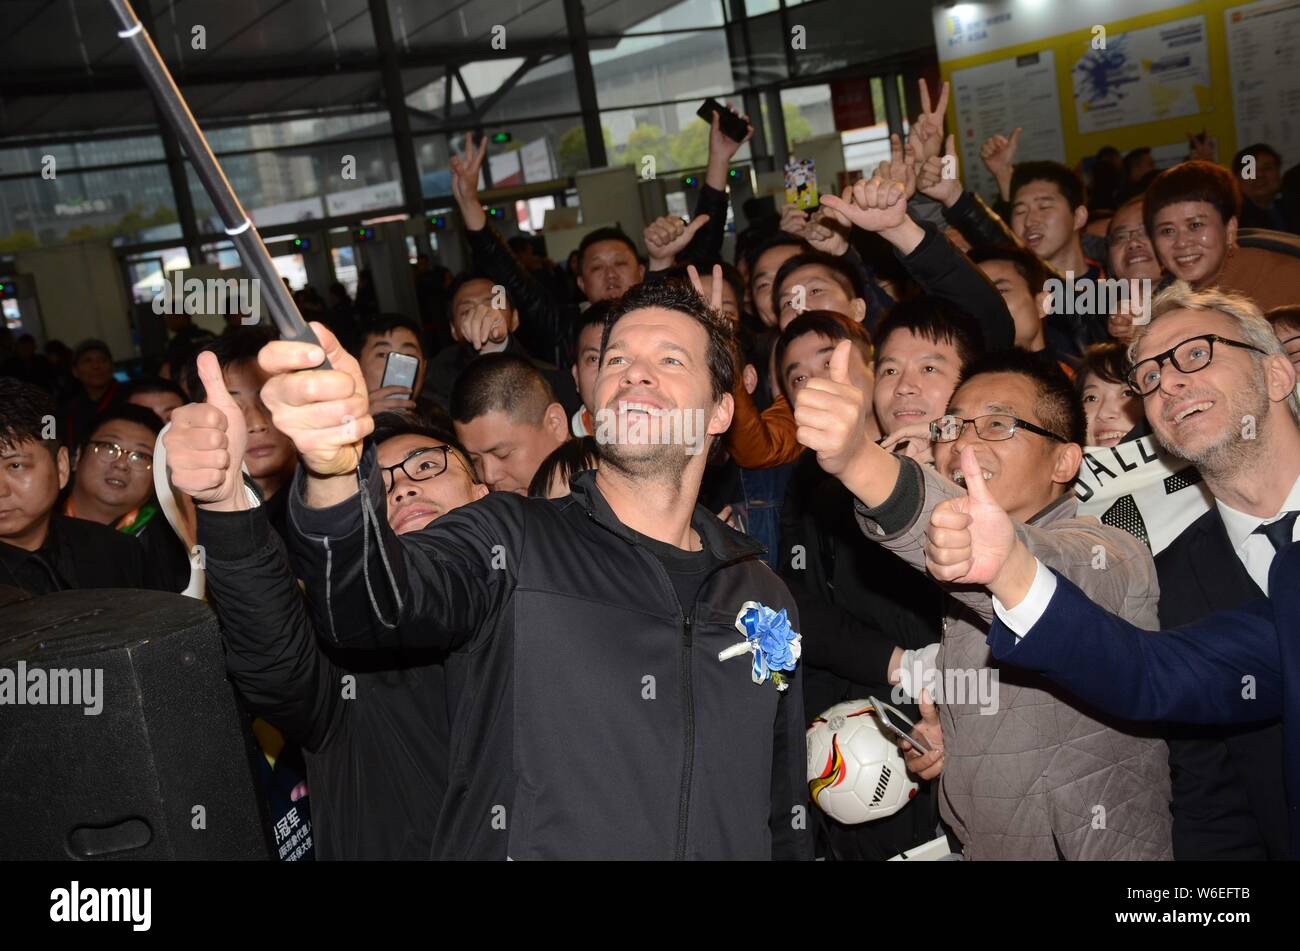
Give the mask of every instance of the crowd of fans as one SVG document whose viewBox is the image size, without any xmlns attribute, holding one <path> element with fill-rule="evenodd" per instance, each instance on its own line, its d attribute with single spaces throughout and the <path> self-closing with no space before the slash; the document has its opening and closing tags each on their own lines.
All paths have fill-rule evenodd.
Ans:
<svg viewBox="0 0 1300 951">
<path fill-rule="evenodd" d="M 876 170 L 810 211 L 790 206 L 735 235 L 735 260 L 723 261 L 729 167 L 740 144 L 714 128 L 694 215 L 653 220 L 637 241 L 614 227 L 591 231 L 563 267 L 545 258 L 533 238 L 502 239 L 476 192 L 487 143 L 469 137 L 450 170 L 474 265 L 455 276 L 423 254 L 413 270 L 419 314 L 382 313 L 372 285 L 296 291 L 298 308 L 352 356 L 364 383 L 388 537 L 416 537 L 453 511 L 479 511 L 502 492 L 551 501 L 591 489 L 581 474 L 618 463 L 601 440 L 598 381 L 609 374 L 611 328 L 633 305 L 672 309 L 684 288 L 729 326 L 728 425 L 708 439 L 698 502 L 777 573 L 793 596 L 803 648 L 797 676 L 804 723 L 835 703 L 897 692 L 931 751 L 905 750 L 921 792 L 894 817 L 853 827 L 816 814 L 807 852 L 838 859 L 884 859 L 945 833 L 967 858 L 1274 859 L 1289 853 L 1280 721 L 1230 726 L 1139 726 L 1105 717 L 1061 689 L 993 661 L 985 640 L 994 613 L 988 590 L 939 582 L 926 572 L 923 550 L 932 511 L 966 492 L 962 450 L 972 447 L 983 479 L 1032 552 L 1100 605 L 1145 628 L 1171 627 L 1267 594 L 1274 547 L 1261 529 L 1300 510 L 1300 239 L 1300 173 L 1265 143 L 1246 147 L 1225 168 L 1205 137 L 1192 137 L 1187 160 L 1158 171 L 1148 150 L 1103 149 L 1076 167 L 1017 159 L 1021 129 L 988 140 L 978 154 L 1000 187 L 988 201 L 964 187 L 944 128 L 946 85 Z M 234 321 L 217 337 L 176 316 L 156 375 L 120 382 L 106 344 L 4 339 L 0 366 L 0 603 L 72 588 L 144 587 L 180 593 L 193 585 L 196 541 L 207 553 L 207 595 L 224 625 L 230 675 L 245 704 L 305 751 L 319 858 L 494 855 L 459 824 L 498 758 L 465 751 L 495 734 L 482 715 L 481 651 L 528 651 L 521 638 L 489 649 L 478 636 L 440 652 L 394 650 L 361 660 L 323 635 L 319 603 L 306 612 L 295 574 L 316 597 L 311 572 L 280 558 L 301 536 L 293 512 L 305 453 L 268 397 L 273 333 Z M 278 546 L 258 548 L 202 510 L 217 493 L 175 491 L 156 469 L 160 431 L 183 405 L 216 407 L 229 441 L 212 482 L 246 481 L 228 460 L 239 458 Z M 1162 546 L 1124 504 L 1082 515 L 1074 487 L 1081 468 L 1128 473 L 1127 446 L 1204 491 L 1168 492 L 1182 531 Z M 996 710 L 908 687 L 918 669 L 992 671 L 1000 677 Z M 393 353 L 417 360 L 413 384 L 383 385 Z M 374 702 L 340 702 L 336 683 L 356 670 Z M 591 589 L 622 590 L 608 563 L 586 565 Z M 194 467 L 195 447 L 169 449 L 167 468 Z M 445 571 L 438 556 L 421 549 L 420 570 Z M 512 607 L 524 617 L 540 593 L 530 588 Z M 527 710 L 514 709 L 518 736 L 531 736 Z M 592 718 L 608 685 L 589 685 Z M 699 854 L 751 854 L 723 843 Z M 1110 816 L 1098 831 L 1093 805 Z"/>
</svg>

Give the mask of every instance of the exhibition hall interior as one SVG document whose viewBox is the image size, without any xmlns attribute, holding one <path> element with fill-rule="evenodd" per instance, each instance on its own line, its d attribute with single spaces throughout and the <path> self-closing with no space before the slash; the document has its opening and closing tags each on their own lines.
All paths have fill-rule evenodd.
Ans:
<svg viewBox="0 0 1300 951">
<path fill-rule="evenodd" d="M 1098 921 L 1127 913 L 1245 924 L 1256 900 L 1233 868 L 1300 857 L 1300 193 L 1300 0 L 6 0 L 0 15 L 0 862 L 52 862 L 51 922 L 149 921 L 148 900 L 112 897 L 60 863 L 243 862 L 592 860 L 871 861 L 1235 862 L 1207 896 L 1162 871 L 1093 888 Z M 294 880 L 289 870 L 257 873 L 270 889 Z"/>
</svg>

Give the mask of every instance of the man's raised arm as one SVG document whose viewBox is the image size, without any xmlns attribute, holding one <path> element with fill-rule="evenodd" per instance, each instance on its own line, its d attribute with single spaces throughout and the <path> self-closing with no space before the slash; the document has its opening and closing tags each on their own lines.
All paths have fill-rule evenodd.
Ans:
<svg viewBox="0 0 1300 951">
<path fill-rule="evenodd" d="M 800 393 L 794 413 L 798 442 L 816 452 L 819 465 L 825 472 L 836 477 L 859 499 L 869 507 L 877 507 L 889 500 L 899 482 L 901 469 L 898 458 L 869 439 L 865 429 L 866 414 L 871 411 L 870 396 L 850 380 L 848 370 L 852 341 L 844 340 L 839 343 L 832 354 L 829 378 L 811 378 Z"/>
<path fill-rule="evenodd" d="M 289 548 L 298 576 L 304 581 L 317 628 L 336 643 L 365 647 L 435 647 L 453 649 L 488 631 L 513 588 L 522 527 L 522 499 L 499 499 L 453 512 L 423 530 L 399 540 L 386 519 L 386 497 L 373 448 L 364 441 L 373 428 L 364 381 L 357 363 L 322 325 L 314 325 L 322 346 L 278 340 L 263 348 L 258 361 L 271 376 L 261 393 L 276 425 L 298 447 L 302 462 L 289 491 Z M 328 356 L 333 369 L 316 369 L 323 354 Z"/>
<path fill-rule="evenodd" d="M 1211 723 L 1241 723 L 1274 718 L 1282 712 L 1283 689 L 1279 634 L 1270 604 L 1266 599 L 1168 632 L 1149 632 L 1101 608 L 1064 577 L 1050 570 L 1031 554 L 1009 518 L 976 475 L 978 468 L 971 447 L 964 448 L 962 460 L 971 494 L 943 502 L 932 512 L 926 548 L 927 569 L 940 582 L 985 586 L 992 595 L 997 618 L 987 638 L 995 658 L 1038 672 L 1104 712 L 1130 720 Z M 1300 575 L 1299 550 L 1278 557 L 1273 574 Z"/>
</svg>

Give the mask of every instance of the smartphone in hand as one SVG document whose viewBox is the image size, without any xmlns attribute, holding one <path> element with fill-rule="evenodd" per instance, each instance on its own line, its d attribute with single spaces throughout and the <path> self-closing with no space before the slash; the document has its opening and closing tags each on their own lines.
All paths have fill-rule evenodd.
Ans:
<svg viewBox="0 0 1300 951">
<path fill-rule="evenodd" d="M 413 391 L 419 360 L 414 356 L 394 351 L 389 353 L 386 359 L 384 372 L 381 383 L 381 388 L 393 386 L 400 386 L 406 388 L 408 392 L 407 399 Z M 400 399 L 404 397 L 394 396 L 390 399 Z"/>
<path fill-rule="evenodd" d="M 720 129 L 724 135 L 736 142 L 743 142 L 748 134 L 748 125 L 740 116 L 713 98 L 709 98 L 703 103 L 696 114 L 711 125 L 714 112 L 720 113 Z"/>
<path fill-rule="evenodd" d="M 887 735 L 896 740 L 905 740 L 922 753 L 928 753 L 932 750 L 924 740 L 912 735 L 911 731 L 914 727 L 907 717 L 890 705 L 882 703 L 873 697 L 868 697 L 868 701 L 873 709 L 882 729 Z"/>
</svg>

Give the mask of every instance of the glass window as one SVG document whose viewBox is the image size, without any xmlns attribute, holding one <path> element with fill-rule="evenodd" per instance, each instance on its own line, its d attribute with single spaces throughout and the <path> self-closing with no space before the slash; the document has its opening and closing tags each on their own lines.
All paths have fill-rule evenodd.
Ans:
<svg viewBox="0 0 1300 951">
<path fill-rule="evenodd" d="M 182 246 L 156 251 L 152 251 L 129 256 L 126 260 L 131 287 L 130 292 L 134 303 L 148 303 L 154 300 L 162 290 L 164 282 L 172 270 L 190 268 L 190 261 L 188 253 Z"/>
<path fill-rule="evenodd" d="M 404 70 L 402 74 L 403 87 L 406 94 L 405 100 L 409 110 L 415 110 L 417 114 L 411 116 L 412 124 L 417 123 L 423 119 L 418 113 L 434 113 L 440 116 L 444 106 L 447 80 L 444 70 Z M 437 118 L 432 115 L 429 119 Z"/>
<path fill-rule="evenodd" d="M 356 292 L 358 273 L 354 246 L 350 245 L 330 249 L 335 279 L 343 284 L 349 296 L 354 297 Z"/>
<path fill-rule="evenodd" d="M 222 161 L 223 170 L 244 208 L 260 228 L 399 206 L 404 202 L 393 141 L 389 140 L 331 145 L 324 143 L 310 150 L 298 149 L 226 157 Z M 200 232 L 216 233 L 223 227 L 198 177 L 187 167 L 191 195 Z"/>
<path fill-rule="evenodd" d="M 159 164 L 102 172 L 61 172 L 52 180 L 35 177 L 0 181 L 0 252 L 110 237 L 118 242 L 141 242 L 180 238 L 180 228 L 166 166 Z"/>
<path fill-rule="evenodd" d="M 526 73 L 486 114 L 487 119 L 496 122 L 514 117 L 527 118 L 581 111 L 581 107 L 574 77 L 572 56 L 562 56 L 540 64 Z"/>
<path fill-rule="evenodd" d="M 40 174 L 47 165 L 46 156 L 53 156 L 55 176 L 66 171 L 133 162 L 156 162 L 165 159 L 162 141 L 158 136 L 139 136 L 135 137 L 114 138 L 7 149 L 0 149 L 0 174 Z"/>
<path fill-rule="evenodd" d="M 493 188 L 538 183 L 571 176 L 589 166 L 583 122 L 580 116 L 574 115 L 535 122 L 511 122 L 501 126 L 488 125 L 483 129 L 487 137 L 498 131 L 510 131 L 511 142 L 503 144 L 489 144 L 487 166 Z M 437 134 L 415 138 L 415 146 L 422 191 L 425 198 L 451 195 L 448 135 Z M 463 146 L 463 132 L 450 135 L 450 146 L 459 151 Z M 612 149 L 612 140 L 606 135 L 606 150 Z M 485 176 L 480 182 L 481 187 L 489 187 Z"/>
<path fill-rule="evenodd" d="M 485 115 L 485 119 L 494 122 L 576 112 L 580 109 L 571 56 L 559 56 L 541 63 L 520 76 L 518 82 L 493 102 Z M 445 77 L 426 70 L 404 72 L 404 80 L 413 131 L 432 130 L 447 119 L 444 113 L 446 86 Z M 478 107 L 497 94 L 503 84 L 522 63 L 522 59 L 511 59 L 470 64 L 462 68 L 462 74 Z M 469 115 L 469 107 L 457 82 L 452 80 L 451 119 L 466 119 Z"/>
<path fill-rule="evenodd" d="M 428 0 L 388 0 L 394 37 L 399 47 L 407 52 L 429 47 L 481 43 L 490 52 L 494 26 L 504 26 L 504 40 L 508 46 L 511 41 L 550 39 L 563 39 L 565 32 L 564 0 L 512 0 L 508 3 L 432 2 Z"/>
<path fill-rule="evenodd" d="M 709 126 L 696 115 L 697 103 L 693 102 L 668 104 L 600 113 L 610 164 L 628 164 L 640 169 L 646 167 L 646 158 L 654 158 L 654 173 L 702 167 L 707 163 Z M 748 142 L 738 151 L 734 162 L 748 161 L 750 150 Z"/>
<path fill-rule="evenodd" d="M 793 144 L 811 137 L 836 132 L 831 103 L 830 86 L 823 84 L 782 90 L 781 97 L 788 141 Z"/>
<path fill-rule="evenodd" d="M 780 0 L 745 0 L 745 11 L 747 16 L 752 17 L 758 16 L 779 10 Z"/>
<path fill-rule="evenodd" d="M 790 42 L 790 34 L 784 30 L 780 16 L 770 15 L 748 20 L 744 25 L 733 23 L 728 29 L 737 56 L 736 67 L 740 75 L 746 77 L 746 82 L 753 86 L 770 85 L 786 80 L 789 76 Z M 742 55 L 747 48 L 749 56 L 746 60 Z"/>
<path fill-rule="evenodd" d="M 592 49 L 591 57 L 599 104 L 603 110 L 680 99 L 701 100 L 710 96 L 722 98 L 734 88 L 726 36 L 722 30 L 704 32 L 625 37 L 609 49 Z"/>
<path fill-rule="evenodd" d="M 669 30 L 694 29 L 724 25 L 723 0 L 614 0 L 601 4 L 598 10 L 586 12 L 586 23 L 589 36 L 621 35 Z"/>
<path fill-rule="evenodd" d="M 270 122 L 203 130 L 210 146 L 216 154 L 251 150 L 316 144 L 328 139 L 373 136 L 391 137 L 392 131 L 387 112 L 369 112 L 348 115 L 297 119 L 280 122 Z"/>
</svg>

